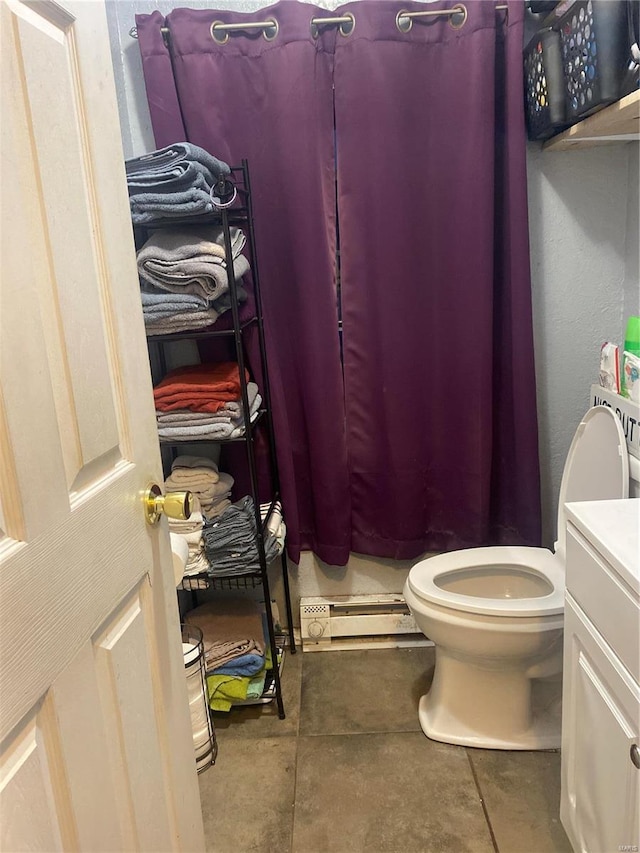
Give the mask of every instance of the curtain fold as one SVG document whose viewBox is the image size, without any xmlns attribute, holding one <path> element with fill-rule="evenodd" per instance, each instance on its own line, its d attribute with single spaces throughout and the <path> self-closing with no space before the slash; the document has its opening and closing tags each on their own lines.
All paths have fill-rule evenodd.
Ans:
<svg viewBox="0 0 640 853">
<path fill-rule="evenodd" d="M 344 403 L 338 331 L 335 274 L 335 176 L 332 80 L 334 31 L 325 32 L 315 41 L 310 34 L 310 16 L 322 11 L 306 4 L 288 1 L 251 14 L 222 11 L 176 9 L 167 16 L 173 71 L 186 138 L 234 165 L 247 157 L 251 174 L 257 253 L 259 259 L 277 449 L 288 532 L 288 553 L 297 563 L 301 549 L 311 549 L 328 564 L 345 565 L 350 551 L 350 502 L 346 450 Z M 233 37 L 221 46 L 211 36 L 212 21 L 230 22 L 264 20 L 265 16 L 278 21 L 278 36 L 270 42 L 258 31 Z M 150 110 L 158 116 L 158 100 L 150 100 Z M 180 139 L 180 127 L 176 120 L 175 139 Z M 138 20 L 140 31 L 147 22 Z"/>
<path fill-rule="evenodd" d="M 399 10 L 424 11 L 424 3 L 380 2 L 343 5 L 338 13 L 351 12 L 357 20 L 352 35 L 335 41 L 335 95 L 345 391 L 352 505 L 352 550 L 370 555 L 410 559 L 426 551 L 499 543 L 539 544 L 540 530 L 537 435 L 530 294 L 521 63 L 523 3 L 510 1 L 508 26 L 491 1 L 467 3 L 468 20 L 457 30 L 447 18 L 414 19 L 410 32 L 400 32 L 395 22 Z M 438 2 L 428 8 L 445 8 L 451 4 Z"/>
<path fill-rule="evenodd" d="M 170 53 L 162 32 L 165 22 L 164 16 L 157 10 L 149 15 L 136 15 L 136 25 L 139 45 L 141 53 L 144 78 L 155 142 L 158 148 L 187 139 L 183 123 L 175 82 Z"/>
<path fill-rule="evenodd" d="M 310 17 L 328 17 L 327 10 L 291 0 L 248 14 L 226 11 L 175 9 L 164 19 L 158 14 L 137 17 L 149 103 L 158 146 L 186 137 L 233 164 L 246 157 L 250 164 L 278 454 L 292 559 L 307 547 L 329 564 L 344 565 L 350 551 L 408 560 L 427 551 L 490 544 L 540 544 L 539 474 L 529 265 L 521 54 L 524 10 L 522 0 L 509 0 L 508 22 L 489 0 L 467 2 L 467 21 L 458 29 L 446 18 L 415 19 L 408 33 L 396 27 L 398 11 L 425 11 L 424 3 L 353 2 L 329 14 L 353 13 L 356 25 L 348 36 L 327 25 L 312 38 Z M 267 41 L 259 30 L 236 33 L 222 46 L 211 37 L 211 23 L 265 20 L 278 21 L 278 35 Z M 335 262 L 338 206 L 343 332 L 343 366 L 337 329 Z M 170 52 L 159 33 L 163 22 L 170 30 Z M 448 0 L 436 0 L 428 9 L 449 8 Z"/>
</svg>

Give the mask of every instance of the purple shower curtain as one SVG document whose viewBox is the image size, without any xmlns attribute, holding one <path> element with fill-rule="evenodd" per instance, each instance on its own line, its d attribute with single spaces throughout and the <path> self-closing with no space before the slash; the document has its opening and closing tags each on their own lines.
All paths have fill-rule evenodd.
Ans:
<svg viewBox="0 0 640 853">
<path fill-rule="evenodd" d="M 338 12 L 351 12 L 356 20 L 352 35 L 335 40 L 335 91 L 345 390 L 352 504 L 352 550 L 379 556 L 410 559 L 424 552 L 493 543 L 540 544 L 539 480 L 528 244 L 522 75 L 523 3 L 510 1 L 507 24 L 493 2 L 467 2 L 468 20 L 457 30 L 444 18 L 415 20 L 409 33 L 400 32 L 395 22 L 398 10 L 425 11 L 424 3 L 383 2 L 343 5 Z M 438 2 L 428 9 L 452 5 Z"/>
<path fill-rule="evenodd" d="M 157 147 L 164 147 L 178 141 L 187 139 L 183 123 L 175 82 L 170 54 L 162 32 L 165 22 L 164 16 L 157 10 L 148 15 L 136 16 L 137 32 L 154 137 Z"/>
<path fill-rule="evenodd" d="M 250 15 L 224 11 L 176 9 L 165 18 L 170 34 L 171 56 L 159 38 L 160 15 L 136 16 L 142 52 L 149 43 L 156 58 L 145 57 L 144 68 L 148 97 L 158 145 L 185 137 L 234 165 L 247 157 L 250 169 L 279 468 L 288 530 L 288 553 L 298 563 L 301 548 L 312 550 L 327 563 L 345 565 L 350 551 L 350 504 L 346 450 L 344 404 L 337 319 L 335 276 L 335 175 L 332 85 L 333 67 L 333 32 L 313 40 L 309 24 L 311 15 L 322 12 L 311 5 L 286 2 Z M 220 46 L 209 32 L 213 20 L 228 22 L 262 20 L 275 17 L 280 31 L 272 42 L 258 32 L 234 37 Z M 166 79 L 167 60 L 172 66 L 181 115 L 176 117 L 171 89 Z"/>
<path fill-rule="evenodd" d="M 540 543 L 540 506 L 529 267 L 521 63 L 523 3 L 509 0 L 508 25 L 492 1 L 468 2 L 465 26 L 455 30 L 445 18 L 416 21 L 408 34 L 396 29 L 397 12 L 425 10 L 424 3 L 362 2 L 340 7 L 334 14 L 353 13 L 356 24 L 347 37 L 327 26 L 314 41 L 309 30 L 311 16 L 327 17 L 327 10 L 290 0 L 252 14 L 176 9 L 167 16 L 171 54 L 160 38 L 161 15 L 137 17 L 148 96 L 158 145 L 184 136 L 234 164 L 246 156 L 251 169 L 277 441 L 291 556 L 296 561 L 301 548 L 310 548 L 328 563 L 344 565 L 350 550 L 380 556 L 410 559 L 424 552 L 491 543 Z M 260 20 L 276 18 L 280 30 L 272 42 L 245 31 L 219 46 L 211 37 L 210 23 Z M 340 363 L 334 270 L 336 154 L 342 291 L 344 387 Z M 448 0 L 440 0 L 427 8 L 449 8 Z"/>
</svg>

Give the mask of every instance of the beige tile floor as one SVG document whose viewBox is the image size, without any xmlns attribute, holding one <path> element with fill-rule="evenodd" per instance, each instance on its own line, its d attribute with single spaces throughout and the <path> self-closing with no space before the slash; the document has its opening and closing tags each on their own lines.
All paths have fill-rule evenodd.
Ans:
<svg viewBox="0 0 640 853">
<path fill-rule="evenodd" d="M 239 709 L 228 715 L 215 715 L 220 754 L 216 764 L 199 778 L 208 850 L 223 853 L 437 853 L 570 853 L 571 849 L 558 818 L 560 787 L 560 754 L 553 752 L 509 752 L 469 749 L 432 742 L 421 733 L 417 717 L 417 701 L 430 683 L 433 666 L 432 648 L 297 654 L 286 659 L 283 679 L 287 719 L 280 722 L 273 706 Z"/>
</svg>

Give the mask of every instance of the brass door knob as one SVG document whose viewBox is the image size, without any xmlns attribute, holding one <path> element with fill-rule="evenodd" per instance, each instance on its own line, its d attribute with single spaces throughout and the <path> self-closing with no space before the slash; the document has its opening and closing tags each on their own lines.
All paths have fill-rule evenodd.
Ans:
<svg viewBox="0 0 640 853">
<path fill-rule="evenodd" d="M 188 519 L 193 512 L 194 502 L 193 494 L 189 491 L 169 492 L 163 496 L 160 487 L 156 484 L 150 484 L 144 494 L 144 508 L 146 521 L 151 525 L 156 525 L 163 513 L 169 517 L 182 520 Z"/>
</svg>

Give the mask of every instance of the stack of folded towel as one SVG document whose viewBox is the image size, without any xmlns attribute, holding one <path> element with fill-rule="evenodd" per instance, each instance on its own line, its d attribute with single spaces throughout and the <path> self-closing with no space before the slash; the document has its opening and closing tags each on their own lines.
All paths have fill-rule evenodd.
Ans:
<svg viewBox="0 0 640 853">
<path fill-rule="evenodd" d="M 245 417 L 242 402 L 238 364 L 227 362 L 215 365 L 206 364 L 179 368 L 167 374 L 154 390 L 154 395 L 159 437 L 165 441 L 183 441 L 203 439 L 222 440 L 242 436 L 245 430 Z M 253 421 L 258 415 L 262 400 L 255 383 L 248 382 L 247 391 L 250 408 L 249 417 Z"/>
<path fill-rule="evenodd" d="M 162 229 L 154 231 L 138 253 L 137 260 L 141 284 L 143 310 L 147 334 L 165 334 L 210 326 L 223 313 L 231 307 L 227 266 L 229 260 L 226 255 L 222 228 L 191 227 L 187 229 Z M 239 228 L 230 228 L 233 270 L 236 282 L 249 270 L 249 263 L 241 253 L 246 241 L 244 233 Z M 236 292 L 238 303 L 247 299 L 246 291 L 237 283 Z"/>
<path fill-rule="evenodd" d="M 187 490 L 192 492 L 197 499 L 202 515 L 207 519 L 213 519 L 223 513 L 226 509 L 231 507 L 230 496 L 234 481 L 230 474 L 219 472 L 217 464 L 208 458 L 183 455 L 177 457 L 172 464 L 171 473 L 164 483 L 167 490 Z M 208 570 L 208 562 L 205 558 L 206 565 L 204 570 Z M 201 528 L 201 539 L 204 534 Z"/>
<path fill-rule="evenodd" d="M 204 521 L 198 498 L 194 494 L 194 508 L 189 519 L 184 520 L 168 518 L 169 528 L 172 533 L 182 536 L 186 540 L 188 547 L 188 557 L 184 572 L 185 578 L 208 572 L 209 564 L 204 553 L 203 530 Z M 166 482 L 165 489 L 171 488 Z"/>
<path fill-rule="evenodd" d="M 161 439 L 170 440 L 179 440 L 205 438 L 221 440 L 238 437 L 244 434 L 245 430 L 244 410 L 241 400 L 227 402 L 223 407 L 213 414 L 195 412 L 187 410 L 165 412 L 157 412 L 158 433 Z M 256 384 L 250 382 L 247 387 L 247 391 L 250 407 L 250 417 L 252 422 L 257 417 L 262 400 Z"/>
<path fill-rule="evenodd" d="M 124 161 L 133 223 L 142 224 L 209 213 L 215 210 L 211 192 L 220 179 L 230 174 L 230 167 L 198 146 L 185 142 L 180 142 L 139 157 Z"/>
<path fill-rule="evenodd" d="M 217 598 L 190 611 L 185 617 L 187 622 L 198 626 L 203 634 L 208 691 L 211 709 L 228 711 L 234 702 L 244 701 L 248 698 L 258 698 L 263 691 L 266 672 L 271 664 L 267 649 L 264 614 L 257 603 L 243 596 L 230 596 Z"/>
<path fill-rule="evenodd" d="M 281 501 L 276 501 L 270 513 L 271 503 L 264 503 L 260 505 L 260 515 L 264 526 L 266 521 L 265 531 L 265 535 L 273 537 L 277 556 L 283 553 L 286 536 L 286 526 L 283 518 Z"/>
<path fill-rule="evenodd" d="M 216 518 L 205 523 L 203 534 L 206 555 L 210 565 L 210 575 L 214 577 L 231 577 L 260 570 L 256 524 L 253 500 L 249 495 L 228 508 Z M 271 562 L 280 553 L 276 536 L 265 529 L 264 545 L 267 563 Z"/>
</svg>

